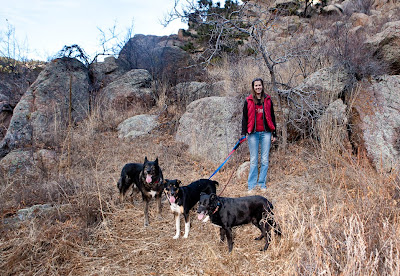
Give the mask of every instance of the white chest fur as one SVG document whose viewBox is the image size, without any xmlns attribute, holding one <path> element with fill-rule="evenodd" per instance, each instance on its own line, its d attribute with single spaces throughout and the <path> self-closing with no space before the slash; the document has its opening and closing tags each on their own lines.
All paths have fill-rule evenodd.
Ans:
<svg viewBox="0 0 400 276">
<path fill-rule="evenodd" d="M 179 205 L 175 203 L 171 203 L 170 207 L 173 212 L 181 214 L 179 213 L 182 213 L 182 209 L 180 205 L 179 207 Z"/>
<path fill-rule="evenodd" d="M 156 194 L 156 191 L 150 190 L 149 194 L 154 198 Z"/>
</svg>

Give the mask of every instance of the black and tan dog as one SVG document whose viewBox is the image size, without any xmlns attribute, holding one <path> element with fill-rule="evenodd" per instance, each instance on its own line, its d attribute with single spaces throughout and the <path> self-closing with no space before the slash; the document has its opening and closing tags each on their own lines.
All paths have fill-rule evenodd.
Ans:
<svg viewBox="0 0 400 276">
<path fill-rule="evenodd" d="M 180 186 L 182 181 L 178 180 L 167 180 L 166 178 L 164 186 L 167 197 L 170 203 L 170 207 L 174 215 L 176 226 L 176 235 L 172 238 L 176 239 L 180 237 L 180 215 L 183 214 L 185 221 L 185 232 L 183 237 L 187 239 L 190 229 L 190 221 L 189 212 L 199 200 L 201 192 L 208 194 L 216 192 L 216 187 L 218 184 L 218 182 L 207 179 L 202 179 L 195 181 L 190 184 L 186 186 Z"/>
<path fill-rule="evenodd" d="M 252 223 L 261 230 L 261 236 L 257 237 L 256 240 L 260 240 L 265 237 L 266 241 L 263 250 L 267 250 L 271 238 L 270 235 L 271 229 L 274 228 L 274 230 L 277 235 L 281 235 L 281 230 L 274 220 L 273 211 L 273 205 L 265 198 L 261 196 L 251 196 L 235 198 L 220 197 L 215 194 L 209 194 L 202 193 L 200 197 L 198 209 L 198 219 L 201 220 L 206 221 L 210 218 L 211 222 L 221 227 L 220 230 L 220 237 L 222 242 L 227 237 L 229 252 L 232 251 L 233 246 L 232 227 Z"/>
<path fill-rule="evenodd" d="M 121 172 L 121 176 L 118 182 L 117 186 L 119 190 L 120 196 L 120 200 L 123 201 L 125 194 L 130 187 L 133 186 L 133 189 L 137 189 L 141 192 L 143 201 L 145 202 L 144 207 L 144 226 L 148 226 L 149 224 L 148 208 L 151 198 L 155 198 L 157 203 L 159 216 L 161 213 L 162 207 L 161 200 L 163 189 L 163 185 L 164 181 L 162 171 L 159 165 L 158 158 L 154 161 L 149 161 L 146 156 L 143 164 L 137 163 L 129 163 L 124 166 Z"/>
</svg>

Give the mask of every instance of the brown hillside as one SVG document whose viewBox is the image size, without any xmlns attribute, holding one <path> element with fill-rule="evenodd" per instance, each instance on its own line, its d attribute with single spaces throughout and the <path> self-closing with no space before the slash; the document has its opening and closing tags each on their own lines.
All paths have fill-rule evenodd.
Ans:
<svg viewBox="0 0 400 276">
<path fill-rule="evenodd" d="M 65 152 L 65 162 L 59 165 L 59 175 L 36 176 L 46 185 L 45 193 L 37 196 L 39 189 L 28 184 L 39 179 L 6 179 L 7 189 L 2 192 L 2 207 L 0 271 L 2 275 L 224 275 L 312 275 L 324 272 L 333 275 L 365 275 L 378 273 L 394 275 L 399 258 L 399 209 L 396 200 L 390 195 L 399 183 L 395 173 L 387 175 L 373 170 L 364 156 L 338 155 L 333 152 L 321 152 L 318 146 L 305 142 L 290 145 L 286 153 L 274 148 L 271 154 L 270 167 L 270 178 L 266 195 L 274 203 L 276 218 L 284 232 L 282 238 L 274 237 L 267 252 L 258 251 L 262 248 L 262 242 L 254 241 L 259 231 L 251 225 L 235 228 L 233 253 L 229 254 L 225 243 L 220 243 L 217 226 L 197 221 L 194 211 L 192 215 L 192 228 L 188 239 L 172 240 L 175 230 L 173 216 L 169 210 L 168 203 L 164 199 L 162 219 L 158 220 L 155 213 L 155 201 L 150 205 L 150 227 L 144 229 L 142 205 L 139 194 L 121 204 L 117 202 L 118 195 L 116 185 L 121 167 L 127 162 L 142 162 L 145 155 L 151 160 L 158 156 L 166 178 L 179 178 L 186 184 L 200 178 L 208 178 L 217 166 L 204 160 L 196 159 L 186 153 L 186 146 L 176 143 L 166 129 L 161 128 L 144 137 L 131 141 L 116 142 L 116 134 L 112 132 L 96 133 L 93 117 L 92 124 L 81 125 L 73 134 L 70 140 L 70 150 Z M 38 213 L 28 220 L 14 224 L 10 219 L 15 210 L 16 203 L 22 205 L 43 203 L 51 200 L 56 208 L 42 215 Z M 224 188 L 233 170 L 248 157 L 245 143 L 214 178 L 220 182 L 219 192 Z M 246 180 L 234 177 L 224 191 L 223 196 L 238 197 L 246 194 Z M 14 204 L 8 205 L 3 201 L 10 196 Z M 168 114 L 164 114 L 164 120 L 172 121 Z"/>
</svg>

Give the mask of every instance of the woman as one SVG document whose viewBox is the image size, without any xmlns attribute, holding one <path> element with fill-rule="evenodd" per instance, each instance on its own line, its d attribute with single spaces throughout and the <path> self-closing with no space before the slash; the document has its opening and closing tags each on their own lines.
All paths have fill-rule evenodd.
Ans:
<svg viewBox="0 0 400 276">
<path fill-rule="evenodd" d="M 262 191 L 266 191 L 266 183 L 269 161 L 269 154 L 271 143 L 276 140 L 276 125 L 273 104 L 270 96 L 264 93 L 264 84 L 262 79 L 258 78 L 252 81 L 252 92 L 245 100 L 243 109 L 242 128 L 242 136 L 246 134 L 250 153 L 250 169 L 248 179 L 248 189 L 250 193 L 256 186 L 260 186 Z M 260 146 L 261 148 L 261 164 L 260 173 L 258 177 L 258 155 Z"/>
</svg>

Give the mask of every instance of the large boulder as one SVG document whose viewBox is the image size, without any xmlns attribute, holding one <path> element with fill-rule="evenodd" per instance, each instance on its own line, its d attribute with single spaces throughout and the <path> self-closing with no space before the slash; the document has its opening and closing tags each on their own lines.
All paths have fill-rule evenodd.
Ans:
<svg viewBox="0 0 400 276">
<path fill-rule="evenodd" d="M 195 101 L 189 104 L 185 112 L 179 121 L 179 125 L 176 136 L 176 140 L 189 145 L 189 152 L 194 155 L 207 159 L 215 163 L 220 163 L 225 159 L 236 143 L 241 133 L 241 118 L 242 102 L 234 97 L 207 97 Z"/>
<path fill-rule="evenodd" d="M 392 22 L 389 22 L 382 26 L 382 31 L 373 36 L 366 41 L 367 45 L 374 50 L 374 54 L 378 57 L 382 59 L 389 64 L 391 70 L 393 75 L 400 74 L 400 21 L 396 21 Z"/>
<path fill-rule="evenodd" d="M 111 56 L 105 58 L 103 62 L 96 62 L 91 64 L 89 68 L 89 72 L 92 80 L 93 85 L 95 90 L 99 90 L 105 87 L 110 83 L 117 79 L 119 77 L 123 75 L 126 71 L 123 66 L 120 65 L 115 57 Z"/>
<path fill-rule="evenodd" d="M 359 93 L 357 93 L 352 108 L 350 123 L 352 130 L 351 140 L 355 148 L 366 150 L 368 155 L 377 169 L 383 169 L 387 171 L 400 165 L 400 76 L 387 76 L 372 80 L 366 80 L 361 83 Z"/>
<path fill-rule="evenodd" d="M 196 68 L 189 65 L 193 65 L 193 61 L 189 54 L 173 43 L 168 43 L 169 39 L 168 37 L 149 36 L 141 35 L 136 35 L 127 42 L 119 54 L 118 60 L 130 69 L 144 69 L 150 72 L 153 78 L 161 80 L 162 79 L 168 80 L 173 85 L 186 80 L 193 80 L 197 74 Z"/>
<path fill-rule="evenodd" d="M 186 105 L 198 99 L 206 97 L 215 96 L 221 96 L 221 87 L 220 83 L 216 83 L 216 85 L 210 84 L 203 82 L 198 82 L 194 81 L 192 82 L 185 82 L 177 84 L 174 91 L 175 91 L 174 100 L 179 103 Z"/>
<path fill-rule="evenodd" d="M 152 85 L 152 77 L 147 70 L 140 69 L 135 69 L 129 71 L 112 82 L 103 90 L 101 96 L 104 104 L 125 109 L 129 107 L 139 105 L 148 107 L 154 105 L 156 100 L 155 95 L 151 87 Z"/>
<path fill-rule="evenodd" d="M 339 68 L 334 68 L 330 67 L 328 68 L 323 68 L 308 76 L 296 89 L 309 92 L 315 91 L 317 94 L 316 96 L 319 103 L 326 106 L 337 99 L 346 89 L 348 85 L 348 74 L 343 70 Z"/>
<path fill-rule="evenodd" d="M 28 150 L 24 150 L 18 149 L 19 150 L 14 150 L 8 153 L 5 157 L 0 160 L 0 171 L 5 175 L 12 176 L 17 174 L 20 175 L 31 175 L 34 170 L 35 166 L 34 156 L 32 151 Z"/>
<path fill-rule="evenodd" d="M 32 176 L 38 173 L 39 170 L 42 174 L 44 172 L 48 174 L 53 171 L 57 168 L 58 157 L 55 151 L 46 149 L 41 149 L 35 152 L 29 149 L 17 149 L 8 153 L 5 157 L 0 160 L 0 171 L 3 175 L 15 179 L 16 175 L 21 176 Z"/>
<path fill-rule="evenodd" d="M 127 138 L 132 139 L 144 135 L 148 134 L 148 133 L 159 125 L 156 115 L 151 115 L 141 114 L 143 115 L 138 115 L 127 119 L 120 123 L 117 128 L 118 132 L 118 138 Z"/>
<path fill-rule="evenodd" d="M 43 145 L 52 145 L 59 142 L 59 139 L 64 137 L 65 131 L 70 123 L 74 124 L 86 118 L 89 111 L 89 79 L 88 70 L 82 63 L 75 59 L 67 58 L 63 58 L 54 60 L 47 65 L 45 69 L 41 72 L 36 80 L 25 93 L 15 108 L 6 134 L 0 145 L 0 158 L 6 155 L 10 150 L 27 147 L 34 145 L 38 146 Z"/>
</svg>

